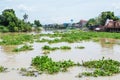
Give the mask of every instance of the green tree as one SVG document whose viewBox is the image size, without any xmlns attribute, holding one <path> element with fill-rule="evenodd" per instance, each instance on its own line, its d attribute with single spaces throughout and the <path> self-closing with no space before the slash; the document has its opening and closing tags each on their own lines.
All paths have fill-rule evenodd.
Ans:
<svg viewBox="0 0 120 80">
<path fill-rule="evenodd" d="M 12 9 L 5 9 L 0 16 L 0 25 L 2 25 L 6 27 L 6 28 L 1 29 L 1 30 L 5 29 L 7 32 L 7 28 L 10 32 L 21 32 L 19 31 L 23 32 L 24 30 L 24 32 L 29 31 L 31 31 L 32 27 L 30 26 L 31 25 L 23 21 L 25 20 L 29 17 L 28 16 L 26 13 L 24 16 L 24 20 L 20 20 L 16 15 L 14 10 Z"/>
<path fill-rule="evenodd" d="M 93 18 L 91 20 L 90 18 L 86 25 L 88 27 L 98 25 L 96 20 Z"/>
<path fill-rule="evenodd" d="M 114 12 L 108 11 L 106 12 L 102 12 L 100 18 L 101 16 L 101 21 L 100 19 L 101 25 L 105 25 L 105 23 L 107 19 L 111 19 L 115 21 L 120 19 L 114 15 Z"/>
<path fill-rule="evenodd" d="M 34 25 L 37 27 L 41 27 L 42 26 L 39 20 L 34 20 Z"/>
<path fill-rule="evenodd" d="M 26 23 L 27 22 L 28 16 L 26 13 L 23 15 L 23 19 Z"/>
</svg>

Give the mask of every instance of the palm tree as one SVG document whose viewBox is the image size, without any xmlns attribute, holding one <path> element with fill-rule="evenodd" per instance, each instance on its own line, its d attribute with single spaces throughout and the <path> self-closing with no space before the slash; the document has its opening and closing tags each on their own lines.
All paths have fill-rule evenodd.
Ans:
<svg viewBox="0 0 120 80">
<path fill-rule="evenodd" d="M 23 19 L 26 23 L 27 22 L 28 16 L 26 13 L 23 15 Z"/>
</svg>

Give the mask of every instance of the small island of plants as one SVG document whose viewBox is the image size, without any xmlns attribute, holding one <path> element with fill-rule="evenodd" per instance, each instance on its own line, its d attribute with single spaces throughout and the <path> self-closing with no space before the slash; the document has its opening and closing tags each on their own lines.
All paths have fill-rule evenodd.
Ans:
<svg viewBox="0 0 120 80">
<path fill-rule="evenodd" d="M 70 60 L 66 61 L 62 61 L 56 62 L 52 60 L 52 59 L 47 56 L 38 56 L 32 59 L 32 66 L 36 68 L 39 72 L 45 73 L 52 74 L 60 72 L 64 72 L 67 71 L 68 68 L 73 66 L 77 66 L 76 65 L 73 61 Z"/>
<path fill-rule="evenodd" d="M 111 76 L 115 74 L 120 73 L 120 62 L 110 59 L 104 59 L 104 58 L 101 60 L 96 60 L 84 62 L 83 61 L 82 66 L 95 69 L 93 72 L 84 72 L 81 74 L 78 75 L 91 76 L 97 77 L 100 76 Z"/>
</svg>

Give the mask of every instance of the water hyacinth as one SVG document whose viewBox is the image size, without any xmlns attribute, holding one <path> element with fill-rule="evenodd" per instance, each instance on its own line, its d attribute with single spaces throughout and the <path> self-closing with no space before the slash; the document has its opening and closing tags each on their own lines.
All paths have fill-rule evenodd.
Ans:
<svg viewBox="0 0 120 80">
<path fill-rule="evenodd" d="M 23 46 L 19 48 L 15 48 L 13 51 L 13 52 L 17 52 L 24 51 L 33 50 L 33 47 L 30 45 L 25 45 L 27 44 L 23 45 Z"/>
<path fill-rule="evenodd" d="M 77 66 L 76 65 L 73 61 L 70 60 L 66 61 L 62 61 L 56 62 L 52 60 L 52 59 L 47 56 L 38 56 L 32 59 L 32 66 L 36 68 L 38 71 L 41 71 L 45 73 L 52 74 L 57 73 L 62 71 L 63 72 L 67 71 L 68 68 L 73 66 Z"/>
<path fill-rule="evenodd" d="M 104 58 L 101 60 L 96 60 L 84 62 L 83 61 L 82 66 L 90 68 L 94 68 L 96 69 L 92 72 L 83 72 L 82 75 L 89 76 L 96 76 L 94 77 L 101 76 L 110 76 L 117 73 L 120 73 L 120 62 L 110 59 L 104 59 Z"/>
</svg>

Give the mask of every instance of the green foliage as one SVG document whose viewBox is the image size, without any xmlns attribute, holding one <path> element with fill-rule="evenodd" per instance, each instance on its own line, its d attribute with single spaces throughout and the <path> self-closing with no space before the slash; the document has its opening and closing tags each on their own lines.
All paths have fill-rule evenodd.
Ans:
<svg viewBox="0 0 120 80">
<path fill-rule="evenodd" d="M 8 28 L 4 26 L 0 26 L 0 32 L 9 32 L 9 29 Z"/>
<path fill-rule="evenodd" d="M 33 77 L 34 75 L 36 78 L 39 73 L 31 68 L 32 69 L 21 68 L 19 73 L 23 75 L 21 76 L 28 76 Z M 37 74 L 36 75 L 36 73 L 37 73 Z"/>
<path fill-rule="evenodd" d="M 86 25 L 86 27 L 90 27 L 88 28 L 93 27 L 101 25 L 104 26 L 107 19 L 113 19 L 111 20 L 116 21 L 120 19 L 114 15 L 114 12 L 108 11 L 104 12 L 103 12 L 99 15 L 101 16 L 97 16 L 99 17 L 89 19 Z"/>
<path fill-rule="evenodd" d="M 28 17 L 29 16 L 25 13 L 23 16 L 23 20 L 26 21 L 27 21 Z"/>
<path fill-rule="evenodd" d="M 0 16 L 0 25 L 2 25 L 6 28 L 3 29 L 3 31 L 8 32 L 6 31 L 15 32 L 24 32 L 31 31 L 32 28 L 31 27 L 29 24 L 17 18 L 14 10 L 12 9 L 5 9 Z M 9 30 L 6 30 L 7 28 Z M 5 30 L 4 30 L 4 29 L 5 29 Z"/>
<path fill-rule="evenodd" d="M 47 57 L 49 56 L 40 56 L 42 57 L 38 56 L 32 59 L 32 66 L 33 66 L 39 71 L 41 71 L 45 73 L 52 74 L 57 73 L 61 71 L 67 71 L 67 68 L 74 66 L 75 66 L 74 62 L 70 61 L 72 60 L 65 61 L 61 62 L 63 61 L 55 62 L 50 58 Z"/>
<path fill-rule="evenodd" d="M 17 52 L 24 51 L 33 50 L 33 47 L 30 45 L 25 45 L 27 44 L 23 45 L 23 46 L 19 48 L 15 48 L 13 51 L 13 52 Z"/>
<path fill-rule="evenodd" d="M 23 34 L 5 34 L 7 35 L 2 35 L 0 36 L 2 40 L 0 43 L 0 45 L 16 45 L 23 44 L 25 42 L 32 42 L 34 38 L 33 39 L 33 35 Z"/>
<path fill-rule="evenodd" d="M 51 47 L 47 45 L 46 45 L 41 48 L 44 50 L 56 50 L 60 48 L 56 47 Z"/>
<path fill-rule="evenodd" d="M 65 50 L 71 49 L 71 47 L 67 46 L 61 46 L 60 49 Z"/>
<path fill-rule="evenodd" d="M 74 48 L 80 49 L 84 49 L 86 47 L 82 46 L 78 46 Z"/>
<path fill-rule="evenodd" d="M 91 20 L 90 18 L 86 25 L 88 27 L 97 25 L 97 21 L 93 18 Z"/>
<path fill-rule="evenodd" d="M 7 68 L 5 68 L 2 66 L 0 66 L 0 73 L 6 71 Z"/>
<path fill-rule="evenodd" d="M 51 51 L 60 49 L 64 50 L 68 50 L 72 48 L 68 46 L 55 47 L 51 47 L 46 45 L 42 47 L 43 50 L 47 50 Z"/>
<path fill-rule="evenodd" d="M 120 62 L 110 59 L 105 60 L 104 58 L 101 60 L 96 60 L 84 62 L 83 63 L 82 65 L 89 68 L 95 68 L 94 72 L 83 72 L 82 74 L 86 76 L 95 76 L 93 77 L 102 76 L 110 76 L 117 73 L 120 73 L 120 67 L 119 69 L 120 65 Z"/>
<path fill-rule="evenodd" d="M 39 20 L 34 20 L 34 25 L 37 27 L 41 27 L 42 26 Z"/>
<path fill-rule="evenodd" d="M 45 42 L 52 43 L 65 42 L 74 43 L 72 42 L 77 42 L 85 40 L 90 40 L 99 41 L 100 38 L 107 38 L 120 39 L 120 34 L 119 33 L 115 33 L 101 32 L 97 33 L 99 32 L 85 32 L 77 30 L 75 31 L 66 32 L 62 33 L 59 33 L 55 34 L 57 33 L 53 34 L 40 34 L 40 36 L 44 36 L 55 37 L 62 37 L 60 39 L 50 40 L 45 39 L 41 40 L 38 40 L 38 42 Z"/>
<path fill-rule="evenodd" d="M 108 11 L 106 12 L 102 12 L 101 15 L 101 21 L 100 19 L 101 25 L 105 25 L 105 23 L 107 19 L 118 20 L 119 18 L 114 15 L 114 12 Z"/>
</svg>

